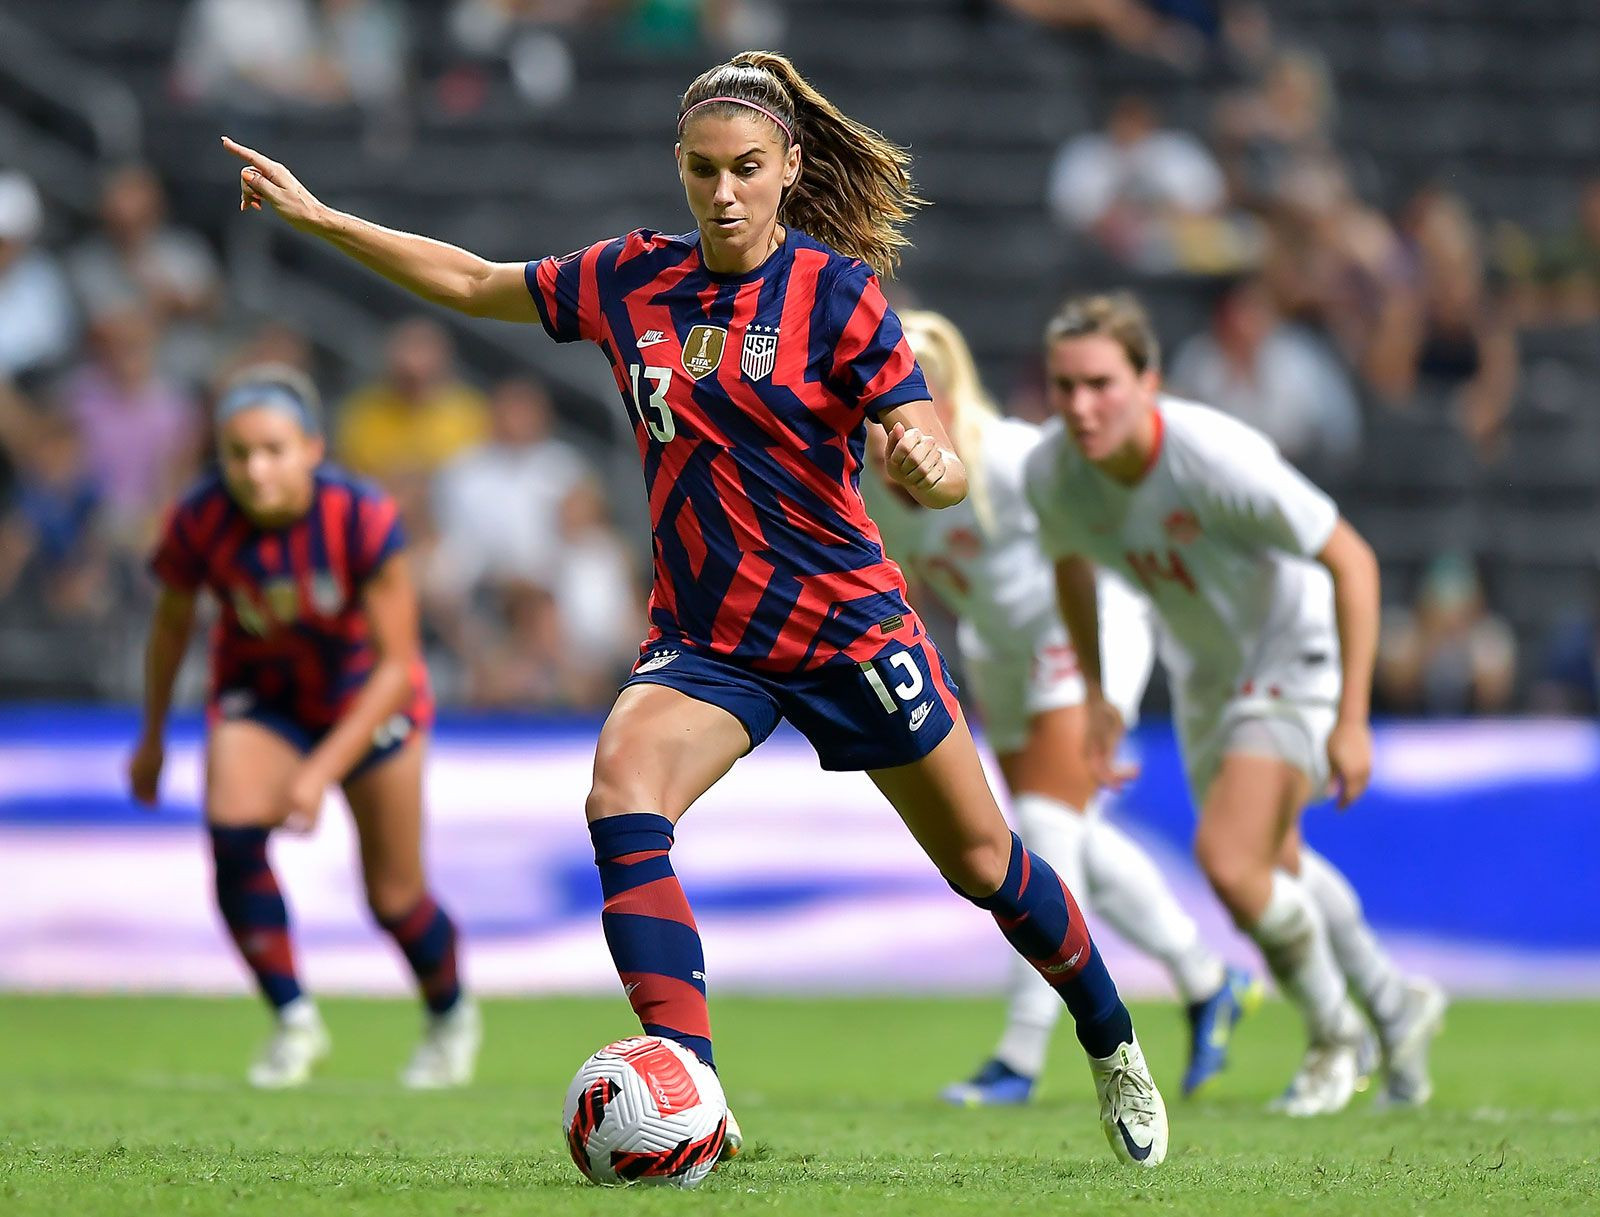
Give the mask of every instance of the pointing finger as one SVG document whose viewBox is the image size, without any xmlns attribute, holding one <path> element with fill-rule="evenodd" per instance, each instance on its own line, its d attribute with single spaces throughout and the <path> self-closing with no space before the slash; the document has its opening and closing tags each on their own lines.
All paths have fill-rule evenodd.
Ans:
<svg viewBox="0 0 1600 1217">
<path fill-rule="evenodd" d="M 271 171 L 278 167 L 276 163 L 258 151 L 238 143 L 227 136 L 222 136 L 222 143 L 228 151 L 251 165 L 263 176 L 271 180 Z"/>
</svg>

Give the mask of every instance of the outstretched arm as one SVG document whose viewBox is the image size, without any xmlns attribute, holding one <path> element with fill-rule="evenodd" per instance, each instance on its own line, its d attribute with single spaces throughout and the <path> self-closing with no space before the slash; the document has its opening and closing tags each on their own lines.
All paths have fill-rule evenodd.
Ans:
<svg viewBox="0 0 1600 1217">
<path fill-rule="evenodd" d="M 324 239 L 340 251 L 406 289 L 430 301 L 473 316 L 518 322 L 538 321 L 537 311 L 525 284 L 522 263 L 494 263 L 455 246 L 418 235 L 386 228 L 322 204 L 285 166 L 224 136 L 224 147 L 247 164 L 240 172 L 241 210 L 258 209 L 265 202 L 294 228 Z"/>
</svg>

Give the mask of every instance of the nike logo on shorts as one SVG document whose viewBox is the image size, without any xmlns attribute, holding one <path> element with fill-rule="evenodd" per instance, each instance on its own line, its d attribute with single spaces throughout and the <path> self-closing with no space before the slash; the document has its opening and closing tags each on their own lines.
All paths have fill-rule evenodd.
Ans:
<svg viewBox="0 0 1600 1217">
<path fill-rule="evenodd" d="M 912 731 L 916 731 L 920 729 L 932 708 L 930 701 L 924 701 L 911 711 L 909 717 L 909 724 Z"/>
</svg>

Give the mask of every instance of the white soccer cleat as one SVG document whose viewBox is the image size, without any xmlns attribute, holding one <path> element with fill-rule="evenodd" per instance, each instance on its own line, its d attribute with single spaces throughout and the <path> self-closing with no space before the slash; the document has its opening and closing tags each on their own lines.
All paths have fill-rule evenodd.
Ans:
<svg viewBox="0 0 1600 1217">
<path fill-rule="evenodd" d="M 273 1034 L 247 1072 L 247 1079 L 252 1088 L 273 1090 L 296 1088 L 307 1082 L 315 1066 L 328 1055 L 331 1048 L 331 1038 L 316 1008 L 308 1002 L 302 1005 L 298 1002 L 280 1017 Z"/>
<path fill-rule="evenodd" d="M 1108 1058 L 1088 1058 L 1100 1106 L 1100 1118 L 1110 1145 L 1120 1161 L 1139 1167 L 1156 1167 L 1164 1160 L 1168 1147 L 1168 1123 L 1164 1104 L 1135 1037 L 1132 1042 L 1123 1044 Z"/>
<path fill-rule="evenodd" d="M 1356 1023 L 1350 1034 L 1311 1044 L 1300 1068 L 1283 1094 L 1269 1104 L 1269 1109 L 1294 1117 L 1305 1117 L 1337 1113 L 1348 1105 L 1363 1080 L 1363 1041 L 1367 1034 L 1364 1024 L 1357 1023 L 1352 1012 L 1348 1022 Z"/>
<path fill-rule="evenodd" d="M 471 1083 L 482 1038 L 482 1023 L 479 1008 L 470 997 L 463 995 L 451 1009 L 442 1014 L 429 1016 L 422 1040 L 399 1077 L 403 1086 L 413 1090 L 436 1090 L 463 1086 Z"/>
<path fill-rule="evenodd" d="M 1442 1029 L 1448 1000 L 1442 989 L 1432 980 L 1414 978 L 1408 982 L 1401 1012 L 1394 1022 L 1381 1030 L 1384 1049 L 1384 1087 L 1375 1098 L 1375 1104 L 1381 1107 L 1425 1105 L 1431 1097 L 1433 1087 L 1429 1070 L 1429 1053 L 1432 1042 Z"/>
</svg>

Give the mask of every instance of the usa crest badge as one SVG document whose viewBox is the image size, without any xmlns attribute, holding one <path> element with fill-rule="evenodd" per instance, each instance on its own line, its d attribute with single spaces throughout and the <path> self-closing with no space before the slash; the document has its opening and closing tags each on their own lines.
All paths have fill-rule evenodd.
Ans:
<svg viewBox="0 0 1600 1217">
<path fill-rule="evenodd" d="M 699 324 L 692 327 L 685 339 L 682 349 L 682 365 L 697 381 L 716 370 L 722 359 L 727 336 L 726 328 L 704 324 Z"/>
<path fill-rule="evenodd" d="M 753 324 L 747 328 L 743 341 L 741 357 L 741 369 L 745 376 L 753 381 L 769 376 L 774 369 L 779 337 L 779 327 Z"/>
</svg>

